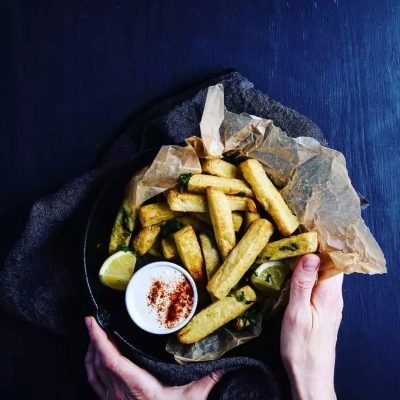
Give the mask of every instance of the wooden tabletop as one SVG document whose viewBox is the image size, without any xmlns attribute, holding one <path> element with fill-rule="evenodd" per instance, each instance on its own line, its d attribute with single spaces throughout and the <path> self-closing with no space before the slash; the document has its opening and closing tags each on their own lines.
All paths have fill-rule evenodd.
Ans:
<svg viewBox="0 0 400 400">
<path fill-rule="evenodd" d="M 396 0 L 311 1 L 275 0 L 189 2 L 185 1 L 56 1 L 27 2 L 20 0 L 2 1 L 0 8 L 2 71 L 1 110 L 1 168 L 3 172 L 0 201 L 2 221 L 0 255 L 5 256 L 20 233 L 33 200 L 55 190 L 66 181 L 90 168 L 104 153 L 119 130 L 133 114 L 160 98 L 204 77 L 227 68 L 234 68 L 250 79 L 261 91 L 308 116 L 321 127 L 331 147 L 344 153 L 354 187 L 369 200 L 370 205 L 363 213 L 364 219 L 384 251 L 388 266 L 388 274 L 380 276 L 353 275 L 345 278 L 344 289 L 345 310 L 337 348 L 336 386 L 339 399 L 397 399 L 400 392 L 400 275 L 398 267 L 399 230 L 400 144 L 400 3 Z M 20 378 L 26 371 L 26 365 L 34 366 L 39 350 L 19 351 L 34 337 L 38 346 L 43 349 L 43 359 L 54 366 L 41 371 L 68 388 L 70 378 L 81 383 L 80 371 L 71 374 L 55 363 L 67 359 L 66 342 L 3 316 L 7 323 L 0 326 L 1 351 L 8 356 L 0 358 L 0 370 L 8 380 L 2 392 L 23 390 L 24 384 L 34 394 L 41 394 L 42 398 L 62 398 L 55 386 L 43 386 L 33 377 Z M 78 399 L 79 387 L 77 383 L 74 396 Z"/>
</svg>

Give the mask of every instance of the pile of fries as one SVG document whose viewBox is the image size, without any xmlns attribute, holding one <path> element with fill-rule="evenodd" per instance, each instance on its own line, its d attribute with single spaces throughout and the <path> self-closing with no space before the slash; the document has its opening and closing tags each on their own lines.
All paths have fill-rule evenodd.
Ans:
<svg viewBox="0 0 400 400">
<path fill-rule="evenodd" d="M 196 283 L 203 307 L 177 335 L 179 341 L 186 344 L 195 343 L 234 319 L 239 330 L 248 327 L 248 319 L 243 325 L 243 315 L 265 298 L 248 279 L 243 286 L 243 278 L 262 263 L 290 258 L 317 251 L 317 232 L 299 232 L 299 220 L 288 207 L 278 190 L 268 177 L 261 163 L 254 159 L 249 158 L 237 166 L 221 159 L 205 159 L 201 160 L 202 174 L 181 174 L 179 186 L 168 190 L 155 202 L 139 206 L 134 209 L 130 208 L 126 199 L 122 205 L 116 219 L 109 246 L 110 254 L 130 245 L 138 255 L 151 254 L 157 257 L 180 263 L 187 269 Z M 272 236 L 275 241 L 269 242 Z"/>
</svg>

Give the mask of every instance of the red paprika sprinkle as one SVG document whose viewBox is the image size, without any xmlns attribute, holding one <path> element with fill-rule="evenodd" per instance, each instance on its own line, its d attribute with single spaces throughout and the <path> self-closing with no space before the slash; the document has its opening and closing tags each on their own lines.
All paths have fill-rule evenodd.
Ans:
<svg viewBox="0 0 400 400">
<path fill-rule="evenodd" d="M 182 277 L 173 291 L 169 295 L 169 302 L 165 320 L 165 324 L 169 329 L 176 325 L 182 320 L 188 317 L 192 308 L 193 302 L 193 291 L 192 287 L 190 283 L 186 277 L 182 276 Z"/>
<path fill-rule="evenodd" d="M 155 305 L 159 296 L 161 296 L 163 292 L 163 286 L 164 286 L 163 282 L 158 280 L 154 280 L 150 289 L 150 291 L 148 295 L 148 304 L 151 305 Z"/>
<path fill-rule="evenodd" d="M 185 276 L 182 276 L 169 285 L 160 280 L 154 279 L 151 284 L 147 299 L 147 304 L 156 310 L 159 324 L 167 328 L 172 328 L 185 319 L 189 315 L 193 305 L 193 289 L 189 281 Z"/>
</svg>

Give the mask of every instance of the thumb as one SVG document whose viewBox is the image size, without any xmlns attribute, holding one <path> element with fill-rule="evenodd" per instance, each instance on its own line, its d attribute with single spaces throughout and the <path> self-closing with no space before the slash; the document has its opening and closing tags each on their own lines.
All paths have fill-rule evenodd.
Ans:
<svg viewBox="0 0 400 400">
<path fill-rule="evenodd" d="M 215 371 L 204 377 L 187 385 L 186 391 L 186 399 L 207 399 L 208 396 L 211 390 L 227 371 L 223 369 Z"/>
<path fill-rule="evenodd" d="M 320 260 L 318 256 L 314 254 L 309 254 L 302 257 L 296 266 L 291 281 L 290 298 L 288 307 L 304 307 L 310 304 L 311 295 L 316 281 Z"/>
</svg>

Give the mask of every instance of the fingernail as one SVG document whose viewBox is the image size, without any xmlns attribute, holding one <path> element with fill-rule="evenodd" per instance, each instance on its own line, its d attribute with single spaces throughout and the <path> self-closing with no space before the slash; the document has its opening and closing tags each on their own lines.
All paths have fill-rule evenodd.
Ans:
<svg viewBox="0 0 400 400">
<path fill-rule="evenodd" d="M 85 319 L 85 323 L 88 330 L 90 330 L 92 326 L 92 318 L 90 316 L 86 316 Z"/>
<path fill-rule="evenodd" d="M 305 271 L 310 272 L 314 272 L 318 269 L 320 262 L 318 257 L 317 256 L 314 256 L 310 257 L 306 257 L 303 261 L 303 262 L 302 266 Z"/>
</svg>

